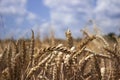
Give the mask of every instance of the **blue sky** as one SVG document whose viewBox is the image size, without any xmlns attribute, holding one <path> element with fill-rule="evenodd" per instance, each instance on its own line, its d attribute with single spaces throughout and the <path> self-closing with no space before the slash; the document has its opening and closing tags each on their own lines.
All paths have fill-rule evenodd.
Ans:
<svg viewBox="0 0 120 80">
<path fill-rule="evenodd" d="M 80 30 L 85 28 L 86 26 L 88 29 L 89 30 L 93 30 L 93 26 L 89 21 L 89 20 L 93 20 L 96 24 L 103 34 L 111 32 L 120 33 L 119 28 L 120 30 L 120 0 L 0 0 L 0 17 L 1 15 L 0 22 L 0 38 L 8 38 L 12 37 L 16 38 L 29 37 L 31 34 L 31 29 L 33 29 L 37 35 L 38 31 L 41 35 L 41 37 L 48 35 L 52 29 L 55 31 L 55 36 L 59 38 L 63 38 L 65 37 L 64 32 L 69 28 L 72 32 L 74 37 L 80 37 L 81 33 L 80 34 Z"/>
</svg>

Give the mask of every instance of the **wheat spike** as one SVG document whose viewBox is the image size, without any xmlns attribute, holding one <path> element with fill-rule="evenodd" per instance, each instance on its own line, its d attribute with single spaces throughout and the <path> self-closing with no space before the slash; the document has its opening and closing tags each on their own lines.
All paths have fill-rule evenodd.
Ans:
<svg viewBox="0 0 120 80">
<path fill-rule="evenodd" d="M 49 60 L 49 59 L 51 56 L 51 54 L 49 55 L 44 59 L 40 62 L 39 61 L 38 65 L 30 69 L 29 73 L 27 75 L 26 79 L 30 79 L 31 75 L 33 75 L 41 66 L 43 64 L 48 60 Z"/>
<path fill-rule="evenodd" d="M 34 58 L 34 55 L 33 57 L 34 53 L 34 31 L 32 29 L 32 34 L 30 46 L 30 56 L 31 66 L 35 65 L 34 64 L 34 60 L 33 62 Z"/>
<path fill-rule="evenodd" d="M 71 48 L 73 45 L 73 40 L 72 35 L 70 30 L 68 29 L 66 33 L 65 32 L 66 36 L 68 45 L 68 48 Z"/>
</svg>

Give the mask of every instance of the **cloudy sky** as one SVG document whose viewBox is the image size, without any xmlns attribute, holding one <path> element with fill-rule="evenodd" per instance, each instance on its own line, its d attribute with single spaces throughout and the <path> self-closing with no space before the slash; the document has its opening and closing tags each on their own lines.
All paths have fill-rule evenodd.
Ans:
<svg viewBox="0 0 120 80">
<path fill-rule="evenodd" d="M 80 30 L 86 27 L 87 25 L 88 29 L 89 29 L 93 28 L 92 24 L 88 21 L 92 20 L 96 23 L 97 27 L 101 30 L 102 33 L 114 32 L 119 33 L 120 25 L 120 0 L 0 0 L 0 37 L 3 38 L 8 38 L 12 37 L 16 38 L 27 37 L 32 34 L 31 33 L 31 29 L 33 29 L 34 30 L 36 34 L 40 32 L 41 36 L 45 36 L 49 35 L 50 31 L 53 30 L 54 30 L 55 34 L 55 36 L 59 38 L 63 38 L 65 37 L 64 32 L 69 28 L 72 32 L 74 37 L 79 37 L 80 35 Z"/>
</svg>

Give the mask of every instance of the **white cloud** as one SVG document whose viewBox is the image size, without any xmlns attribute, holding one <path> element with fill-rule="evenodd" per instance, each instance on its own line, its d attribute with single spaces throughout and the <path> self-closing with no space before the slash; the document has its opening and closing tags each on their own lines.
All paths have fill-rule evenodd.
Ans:
<svg viewBox="0 0 120 80">
<path fill-rule="evenodd" d="M 25 19 L 29 21 L 33 21 L 33 20 L 37 19 L 37 15 L 34 13 L 27 10 L 26 6 L 27 0 L 1 0 L 0 7 L 0 13 L 6 15 L 11 15 L 16 16 L 16 22 L 19 23 L 23 22 Z"/>
<path fill-rule="evenodd" d="M 38 18 L 39 20 L 39 16 L 38 16 L 33 12 L 27 10 L 26 5 L 27 7 L 27 1 L 29 0 L 1 0 L 0 5 L 0 15 L 3 15 L 3 18 L 5 15 L 5 18 L 8 17 L 4 20 L 6 21 L 4 22 L 8 24 L 5 24 L 6 29 L 5 28 L 6 34 L 4 34 L 4 37 L 8 37 L 10 34 L 10 36 L 14 36 L 19 35 L 16 37 L 20 38 L 22 36 L 27 34 L 30 29 L 28 28 L 26 30 L 26 27 L 28 27 L 32 28 L 29 26 L 31 26 L 36 23 L 35 22 Z M 14 25 L 10 26 L 9 25 L 13 24 L 14 22 Z M 11 19 L 12 21 L 9 22 L 9 20 Z M 15 31 L 12 30 L 15 29 Z M 8 19 L 9 19 L 8 21 L 7 19 Z M 8 29 L 9 27 L 9 31 Z"/>
<path fill-rule="evenodd" d="M 1 0 L 0 5 L 0 13 L 5 14 L 15 14 L 22 15 L 26 13 L 25 7 L 27 0 Z"/>
<path fill-rule="evenodd" d="M 30 20 L 34 20 L 38 17 L 34 14 L 35 13 L 29 12 L 27 16 L 27 19 Z"/>
<path fill-rule="evenodd" d="M 104 31 L 108 32 L 114 30 L 112 31 L 116 30 L 113 28 L 119 28 L 120 26 L 120 0 L 44 0 L 44 4 L 50 9 L 51 19 L 51 23 L 52 21 L 53 25 L 55 24 L 57 28 L 55 29 L 58 29 L 62 31 L 62 29 L 66 26 L 67 26 L 73 29 L 73 33 L 74 35 L 77 31 L 75 30 L 78 30 L 84 27 L 84 26 L 88 21 L 89 19 L 93 19 L 97 23 L 99 28 Z"/>
<path fill-rule="evenodd" d="M 91 19 L 95 20 L 95 21 L 99 28 L 105 32 L 113 31 L 118 30 L 116 29 L 120 27 L 120 0 L 43 0 L 45 6 L 47 6 L 50 10 L 50 17 L 49 15 L 47 16 L 51 18 L 50 19 L 50 21 L 46 20 L 41 21 L 42 23 L 37 22 L 36 19 L 40 18 L 33 12 L 27 10 L 26 8 L 26 4 L 28 0 L 2 0 L 2 2 L 0 4 L 0 13 L 4 14 L 5 15 L 17 15 L 16 20 L 16 24 L 20 25 L 21 24 L 27 20 L 31 25 L 30 26 L 34 26 L 29 28 L 31 28 L 36 31 L 38 30 L 41 32 L 39 33 L 45 34 L 45 32 L 49 32 L 50 28 L 50 26 L 53 26 L 56 32 L 55 32 L 57 37 L 61 37 L 64 36 L 64 33 L 67 28 L 70 28 L 72 31 L 74 36 L 79 36 L 79 33 L 78 33 L 85 25 Z M 19 29 L 15 31 L 21 32 L 22 30 L 23 29 Z M 39 24 L 34 25 L 31 23 L 36 22 Z M 24 34 L 21 35 L 23 35 L 26 33 L 24 29 Z"/>
</svg>

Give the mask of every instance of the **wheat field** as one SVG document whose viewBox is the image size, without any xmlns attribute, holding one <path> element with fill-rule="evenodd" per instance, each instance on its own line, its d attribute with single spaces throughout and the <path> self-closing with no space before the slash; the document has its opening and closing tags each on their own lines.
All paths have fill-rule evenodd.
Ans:
<svg viewBox="0 0 120 80">
<path fill-rule="evenodd" d="M 110 40 L 107 38 L 99 34 L 91 34 L 84 30 L 82 31 L 84 35 L 85 36 L 81 39 L 77 40 L 74 39 L 70 30 L 65 31 L 66 39 L 67 40 L 58 40 L 53 37 L 55 36 L 53 36 L 49 39 L 42 41 L 38 38 L 34 38 L 34 31 L 32 31 L 31 39 L 27 40 L 26 39 L 12 40 L 1 40 L 0 43 L 0 80 L 120 80 L 120 40 L 116 35 L 111 38 L 115 40 L 114 41 Z"/>
</svg>

